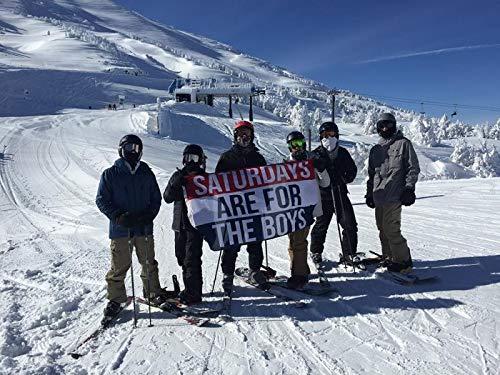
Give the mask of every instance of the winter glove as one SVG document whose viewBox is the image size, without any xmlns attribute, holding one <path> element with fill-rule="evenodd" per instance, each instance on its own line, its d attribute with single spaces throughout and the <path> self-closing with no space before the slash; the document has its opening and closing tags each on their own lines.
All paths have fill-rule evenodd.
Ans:
<svg viewBox="0 0 500 375">
<path fill-rule="evenodd" d="M 117 224 L 126 228 L 131 228 L 137 225 L 137 216 L 129 212 L 124 213 L 117 216 L 116 221 Z"/>
<path fill-rule="evenodd" d="M 319 154 L 315 153 L 314 152 L 312 156 L 313 164 L 314 168 L 320 173 L 324 171 L 326 167 L 327 163 Z"/>
<path fill-rule="evenodd" d="M 143 210 L 137 214 L 137 218 L 136 220 L 138 225 L 144 226 L 150 224 L 154 219 L 155 215 L 149 210 Z"/>
<path fill-rule="evenodd" d="M 181 189 L 184 182 L 184 178 L 187 174 L 185 167 L 183 169 L 179 170 L 178 169 L 178 173 L 174 173 L 171 178 L 170 180 L 171 186 L 175 188 L 176 189 Z"/>
<path fill-rule="evenodd" d="M 416 197 L 414 190 L 410 188 L 405 188 L 400 198 L 401 202 L 402 205 L 406 206 L 410 206 L 415 203 Z"/>
<path fill-rule="evenodd" d="M 366 204 L 369 208 L 374 209 L 375 207 L 374 201 L 373 199 L 373 195 L 369 194 L 368 194 L 366 195 L 365 196 L 365 200 Z"/>
</svg>

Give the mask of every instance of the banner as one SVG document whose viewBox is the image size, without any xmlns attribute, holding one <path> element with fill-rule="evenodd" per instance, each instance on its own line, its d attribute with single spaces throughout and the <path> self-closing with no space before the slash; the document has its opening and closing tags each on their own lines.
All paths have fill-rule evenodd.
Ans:
<svg viewBox="0 0 500 375">
<path fill-rule="evenodd" d="M 243 244 L 270 239 L 300 230 L 312 224 L 318 212 L 313 212 L 321 200 L 312 160 L 298 162 L 294 161 L 226 172 L 200 175 L 186 177 L 184 193 L 189 219 L 192 225 L 200 231 L 212 250 L 236 247 Z"/>
</svg>

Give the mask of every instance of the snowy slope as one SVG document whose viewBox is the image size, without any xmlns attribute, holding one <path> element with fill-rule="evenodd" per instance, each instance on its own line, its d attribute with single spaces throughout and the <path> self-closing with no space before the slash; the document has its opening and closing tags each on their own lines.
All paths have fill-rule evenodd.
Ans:
<svg viewBox="0 0 500 375">
<path fill-rule="evenodd" d="M 66 349 L 100 317 L 105 303 L 105 275 L 109 261 L 106 218 L 96 210 L 94 200 L 99 174 L 116 159 L 116 144 L 121 135 L 130 131 L 140 134 L 145 142 L 144 158 L 153 168 L 162 190 L 179 162 L 181 150 L 187 142 L 198 140 L 200 127 L 187 128 L 180 136 L 162 139 L 144 133 L 149 116 L 147 107 L 114 112 L 74 110 L 58 115 L 2 119 L 0 123 L 0 143 L 9 145 L 7 159 L 0 162 L 0 208 L 3 213 L 0 229 L 0 317 L 0 373 L 56 374 L 135 373 L 320 374 L 342 373 L 409 374 L 496 374 L 499 367 L 499 243 L 500 179 L 476 179 L 419 183 L 417 204 L 404 210 L 403 229 L 411 245 L 416 267 L 432 266 L 440 276 L 440 282 L 413 287 L 399 286 L 366 273 L 345 272 L 342 268 L 333 268 L 327 273 L 340 292 L 339 298 L 315 298 L 310 308 L 300 310 L 278 303 L 259 291 L 237 284 L 233 311 L 237 321 L 220 327 L 196 328 L 154 312 L 154 327 L 148 329 L 146 310 L 141 310 L 138 329 L 132 330 L 130 319 L 111 329 L 97 342 L 88 347 L 89 353 L 76 361 L 65 354 Z M 231 120 L 211 108 L 181 103 L 171 108 L 177 115 L 199 119 L 203 128 L 208 152 L 208 170 L 213 170 L 218 156 L 231 140 L 223 141 L 221 134 L 230 135 Z M 155 225 L 156 250 L 162 283 L 171 289 L 170 275 L 181 274 L 173 255 L 172 206 L 163 204 Z M 373 211 L 363 205 L 364 185 L 353 185 L 350 190 L 359 226 L 360 250 L 379 250 Z M 284 131 L 273 131 L 276 119 L 261 111 L 256 125 L 261 146 L 268 158 L 279 159 Z M 280 238 L 269 242 L 270 264 L 284 274 L 288 274 L 287 240 Z M 218 256 L 205 247 L 203 259 L 204 292 L 209 292 Z M 337 260 L 338 240 L 333 228 L 327 238 L 326 257 Z M 247 256 L 243 250 L 239 258 L 239 265 L 245 265 Z"/>
</svg>

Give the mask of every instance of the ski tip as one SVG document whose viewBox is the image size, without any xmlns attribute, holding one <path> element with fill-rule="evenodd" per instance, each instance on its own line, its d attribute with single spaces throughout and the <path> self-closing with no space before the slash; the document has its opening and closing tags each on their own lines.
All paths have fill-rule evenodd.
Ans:
<svg viewBox="0 0 500 375">
<path fill-rule="evenodd" d="M 73 352 L 69 352 L 71 353 L 67 353 L 74 359 L 78 359 L 84 355 L 79 353 Z"/>
</svg>

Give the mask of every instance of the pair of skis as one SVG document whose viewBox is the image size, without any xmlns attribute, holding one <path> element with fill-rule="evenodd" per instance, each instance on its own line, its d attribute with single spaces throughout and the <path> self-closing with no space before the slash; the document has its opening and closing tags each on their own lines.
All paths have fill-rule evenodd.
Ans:
<svg viewBox="0 0 500 375">
<path fill-rule="evenodd" d="M 202 309 L 181 304 L 177 301 L 173 300 L 168 301 L 159 306 L 150 303 L 146 300 L 137 296 L 135 300 L 138 304 L 149 305 L 153 308 L 166 313 L 172 317 L 181 319 L 189 324 L 199 327 L 206 326 L 212 321 L 213 317 L 217 317 L 220 309 Z M 87 353 L 86 347 L 90 343 L 96 340 L 109 328 L 117 323 L 123 317 L 122 313 L 132 305 L 133 297 L 128 297 L 127 301 L 122 305 L 120 310 L 115 316 L 103 319 L 97 327 L 93 329 L 68 350 L 68 354 L 74 359 L 78 359 Z"/>
</svg>

